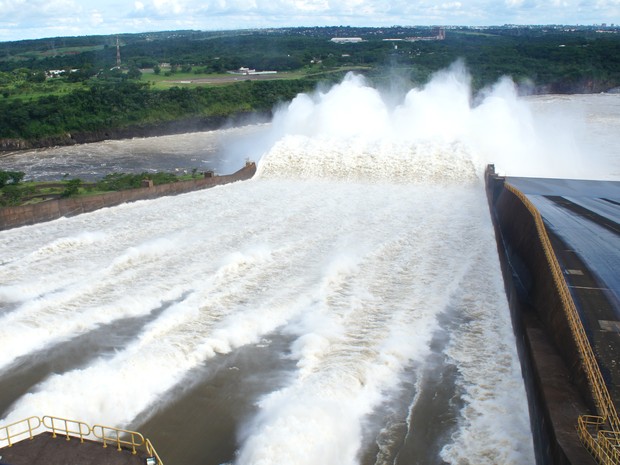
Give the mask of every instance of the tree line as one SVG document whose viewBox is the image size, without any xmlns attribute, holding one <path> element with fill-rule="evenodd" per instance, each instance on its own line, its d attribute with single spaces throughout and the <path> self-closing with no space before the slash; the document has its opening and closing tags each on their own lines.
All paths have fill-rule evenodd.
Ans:
<svg viewBox="0 0 620 465">
<path fill-rule="evenodd" d="M 33 100 L 22 100 L 0 101 L 0 138 L 19 138 L 31 140 L 71 133 L 86 133 L 106 128 L 111 129 L 148 124 L 156 124 L 190 118 L 224 117 L 246 112 L 271 110 L 278 102 L 293 99 L 298 93 L 311 90 L 317 84 L 310 80 L 276 80 L 272 81 L 246 81 L 224 86 L 185 88 L 174 87 L 161 91 L 150 91 L 148 84 L 131 81 L 93 83 L 86 89 L 59 96 L 55 95 L 46 96 Z"/>
<path fill-rule="evenodd" d="M 381 80 L 395 67 L 408 77 L 412 86 L 424 84 L 431 74 L 448 66 L 458 59 L 463 59 L 471 72 L 475 91 L 492 84 L 505 74 L 518 81 L 526 81 L 538 92 L 596 92 L 620 86 L 620 34 L 616 29 L 603 34 L 592 28 L 485 28 L 450 28 L 444 40 L 412 41 L 402 39 L 434 35 L 437 29 L 426 27 L 358 28 L 342 27 L 313 27 L 254 31 L 171 31 L 154 33 L 45 39 L 0 43 L 0 138 L 40 139 L 52 136 L 161 123 L 191 118 L 221 117 L 249 111 L 269 111 L 277 102 L 291 100 L 297 93 L 314 89 L 318 80 L 335 79 L 340 75 L 336 71 L 352 67 L 364 67 L 372 78 Z M 169 72 L 221 73 L 244 66 L 260 70 L 295 71 L 308 76 L 302 79 L 239 82 L 231 85 L 155 90 L 140 80 L 140 69 L 152 67 L 157 71 L 162 63 L 170 64 Z M 63 78 L 48 79 L 44 74 L 51 69 L 69 69 Z M 331 37 L 360 37 L 363 42 L 338 44 L 331 41 Z M 116 40 L 120 43 L 124 70 L 116 69 Z"/>
</svg>

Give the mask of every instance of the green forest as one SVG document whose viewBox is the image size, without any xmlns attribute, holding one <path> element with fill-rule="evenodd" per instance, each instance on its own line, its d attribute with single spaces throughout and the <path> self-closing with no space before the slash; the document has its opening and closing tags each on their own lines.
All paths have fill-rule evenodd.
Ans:
<svg viewBox="0 0 620 465">
<path fill-rule="evenodd" d="M 396 73 L 411 86 L 423 85 L 433 73 L 462 58 L 472 75 L 474 92 L 494 83 L 503 75 L 510 76 L 530 92 L 553 93 L 601 92 L 620 86 L 620 29 L 602 30 L 589 27 L 540 27 L 445 28 L 445 37 L 438 41 L 439 28 L 419 27 L 366 28 L 328 27 L 235 31 L 178 31 L 110 36 L 67 37 L 0 43 L 0 139 L 35 141 L 122 128 L 156 127 L 167 122 L 190 120 L 198 121 L 256 112 L 269 112 L 276 104 L 290 100 L 298 93 L 312 90 L 321 82 L 334 82 L 351 70 L 365 74 L 370 80 L 380 83 Z M 234 78 L 228 72 L 242 68 L 278 72 L 260 80 L 241 75 Z M 360 38 L 354 43 L 337 43 L 332 38 Z"/>
</svg>

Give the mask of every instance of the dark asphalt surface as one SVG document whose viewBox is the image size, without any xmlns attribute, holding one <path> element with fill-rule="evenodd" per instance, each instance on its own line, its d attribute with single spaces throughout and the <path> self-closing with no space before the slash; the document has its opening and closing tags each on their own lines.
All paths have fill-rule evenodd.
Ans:
<svg viewBox="0 0 620 465">
<path fill-rule="evenodd" d="M 508 182 L 526 194 L 542 215 L 557 257 L 600 366 L 611 396 L 618 408 L 620 403 L 620 297 L 620 197 L 620 182 L 607 181 L 603 182 L 591 181 L 522 178 L 507 178 Z"/>
<path fill-rule="evenodd" d="M 584 261 L 589 269 L 597 278 L 601 288 L 609 289 L 616 311 L 616 318 L 620 318 L 620 181 L 595 181 L 516 178 L 511 177 L 506 180 L 526 194 L 540 212 L 549 231 L 557 236 Z"/>
</svg>

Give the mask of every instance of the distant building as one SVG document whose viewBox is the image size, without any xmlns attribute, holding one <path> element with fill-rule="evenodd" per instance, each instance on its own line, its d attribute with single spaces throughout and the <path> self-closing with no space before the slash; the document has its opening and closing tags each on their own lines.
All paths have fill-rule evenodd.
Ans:
<svg viewBox="0 0 620 465">
<path fill-rule="evenodd" d="M 445 28 L 441 27 L 434 29 L 435 34 L 431 36 L 413 37 L 408 37 L 404 40 L 412 42 L 419 41 L 426 41 L 445 40 Z"/>
<path fill-rule="evenodd" d="M 45 71 L 46 77 L 50 78 L 59 77 L 64 75 L 68 72 L 70 73 L 74 73 L 80 71 L 77 69 L 72 69 L 68 70 L 49 70 Z"/>
<path fill-rule="evenodd" d="M 331 42 L 342 44 L 343 43 L 359 43 L 364 41 L 361 37 L 347 37 L 337 38 L 331 38 Z"/>
<path fill-rule="evenodd" d="M 277 71 L 256 71 L 255 69 L 251 69 L 247 67 L 242 67 L 235 71 L 228 71 L 229 74 L 248 75 L 260 75 L 277 74 Z"/>
</svg>

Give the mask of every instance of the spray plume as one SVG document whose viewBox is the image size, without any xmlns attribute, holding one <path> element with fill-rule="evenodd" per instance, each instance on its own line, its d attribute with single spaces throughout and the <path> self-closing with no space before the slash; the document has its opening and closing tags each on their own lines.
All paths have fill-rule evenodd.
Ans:
<svg viewBox="0 0 620 465">
<path fill-rule="evenodd" d="M 412 89 L 399 98 L 373 88 L 364 77 L 350 73 L 338 84 L 325 91 L 299 95 L 275 113 L 267 150 L 263 153 L 258 176 L 285 178 L 337 178 L 400 181 L 436 181 L 449 173 L 464 180 L 479 177 L 488 163 L 494 163 L 498 172 L 514 176 L 553 177 L 595 177 L 605 170 L 586 162 L 582 150 L 574 138 L 574 129 L 579 120 L 536 115 L 527 100 L 519 97 L 516 86 L 510 78 L 503 78 L 474 97 L 471 88 L 471 78 L 463 62 L 459 61 L 447 69 L 436 73 L 424 87 Z M 288 167 L 286 172 L 282 172 L 283 164 Z"/>
</svg>

